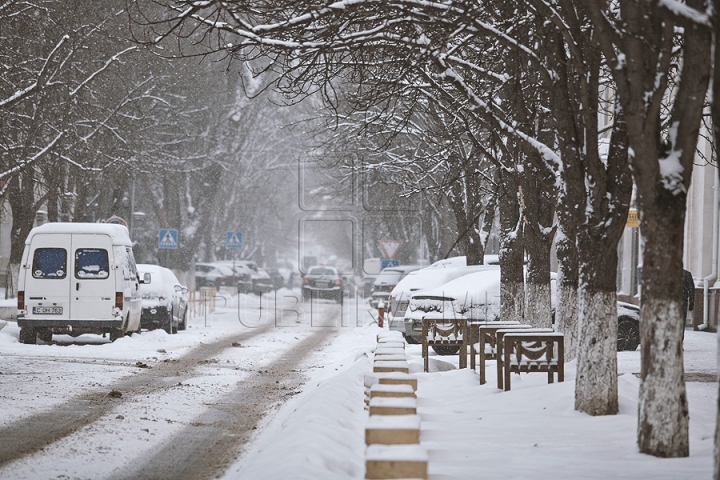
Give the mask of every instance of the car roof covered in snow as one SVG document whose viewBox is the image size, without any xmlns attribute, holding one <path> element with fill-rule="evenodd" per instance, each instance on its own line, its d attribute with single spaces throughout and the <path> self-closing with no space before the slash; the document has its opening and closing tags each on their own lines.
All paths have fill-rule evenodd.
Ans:
<svg viewBox="0 0 720 480">
<path fill-rule="evenodd" d="M 453 299 L 465 304 L 468 301 L 477 302 L 482 300 L 484 304 L 486 292 L 488 303 L 499 303 L 500 287 L 501 278 L 500 275 L 500 267 L 496 265 L 489 265 L 480 270 L 454 279 L 437 287 L 418 291 L 413 294 L 413 298 L 424 296 Z"/>
<path fill-rule="evenodd" d="M 127 227 L 119 224 L 97 223 L 50 222 L 34 228 L 29 233 L 25 243 L 29 245 L 33 236 L 37 234 L 94 234 L 105 235 L 110 236 L 114 245 L 132 246 Z"/>
<path fill-rule="evenodd" d="M 412 294 L 413 292 L 437 287 L 457 278 L 479 271 L 485 271 L 491 269 L 499 269 L 499 266 L 473 265 L 475 266 L 451 267 L 440 268 L 436 267 L 429 267 L 419 270 L 410 273 L 400 281 L 392 291 L 391 295 L 395 297 Z"/>
</svg>

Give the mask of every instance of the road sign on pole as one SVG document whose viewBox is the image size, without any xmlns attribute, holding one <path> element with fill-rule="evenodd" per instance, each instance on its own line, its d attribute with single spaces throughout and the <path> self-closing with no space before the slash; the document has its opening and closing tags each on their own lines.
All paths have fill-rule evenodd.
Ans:
<svg viewBox="0 0 720 480">
<path fill-rule="evenodd" d="M 381 270 L 386 268 L 389 267 L 395 267 L 400 265 L 400 260 L 382 259 L 381 262 Z"/>
<path fill-rule="evenodd" d="M 177 249 L 179 244 L 178 239 L 178 230 L 174 229 L 160 229 L 158 239 L 158 247 L 166 249 Z"/>
<path fill-rule="evenodd" d="M 228 231 L 226 239 L 226 248 L 242 248 L 242 232 L 234 232 Z"/>
<path fill-rule="evenodd" d="M 380 240 L 380 244 L 382 249 L 386 255 L 387 259 L 392 259 L 400 246 L 403 242 L 396 240 Z"/>
</svg>

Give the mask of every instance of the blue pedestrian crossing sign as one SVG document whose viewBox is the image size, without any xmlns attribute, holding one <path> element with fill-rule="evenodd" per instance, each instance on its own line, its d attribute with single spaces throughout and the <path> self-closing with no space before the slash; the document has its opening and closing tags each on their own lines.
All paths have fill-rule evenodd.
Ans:
<svg viewBox="0 0 720 480">
<path fill-rule="evenodd" d="M 242 248 L 242 232 L 227 232 L 226 243 L 226 248 Z"/>
<path fill-rule="evenodd" d="M 400 261 L 399 260 L 389 259 L 382 259 L 381 262 L 381 270 L 386 268 L 389 267 L 396 267 L 400 265 Z"/>
<path fill-rule="evenodd" d="M 174 249 L 178 248 L 178 230 L 174 229 L 160 229 L 159 233 L 158 242 L 158 247 L 168 249 Z"/>
</svg>

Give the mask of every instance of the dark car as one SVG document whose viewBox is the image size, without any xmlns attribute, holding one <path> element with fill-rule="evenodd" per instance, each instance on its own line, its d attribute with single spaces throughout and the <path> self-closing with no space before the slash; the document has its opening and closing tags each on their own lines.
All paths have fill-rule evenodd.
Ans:
<svg viewBox="0 0 720 480">
<path fill-rule="evenodd" d="M 618 311 L 618 336 L 617 351 L 632 351 L 636 350 L 640 343 L 639 316 L 639 307 L 633 304 L 617 301 Z"/>
<path fill-rule="evenodd" d="M 404 266 L 395 266 L 387 267 L 381 271 L 374 281 L 371 292 L 370 307 L 377 309 L 380 302 L 384 304 L 386 309 L 389 308 L 390 293 L 400 281 L 411 272 L 422 269 L 420 265 L 406 265 Z"/>
<path fill-rule="evenodd" d="M 219 289 L 222 286 L 228 286 L 232 285 L 233 274 L 231 268 L 220 265 L 209 263 L 195 263 L 195 283 L 197 288 L 204 287 L 214 287 Z"/>
<path fill-rule="evenodd" d="M 305 300 L 320 298 L 336 300 L 338 303 L 342 302 L 344 286 L 341 274 L 335 267 L 327 266 L 314 266 L 309 268 L 308 273 L 303 277 L 302 293 Z"/>
<path fill-rule="evenodd" d="M 161 328 L 168 333 L 176 333 L 187 328 L 187 309 L 188 305 L 187 288 L 181 284 L 173 272 L 165 267 L 147 264 L 137 264 L 138 275 L 143 281 L 140 286 L 142 297 L 141 327 L 150 330 Z"/>
</svg>

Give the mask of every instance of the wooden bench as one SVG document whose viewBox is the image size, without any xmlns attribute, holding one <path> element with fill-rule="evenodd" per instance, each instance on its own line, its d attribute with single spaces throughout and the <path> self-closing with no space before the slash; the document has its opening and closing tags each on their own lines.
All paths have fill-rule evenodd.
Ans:
<svg viewBox="0 0 720 480">
<path fill-rule="evenodd" d="M 478 351 L 480 359 L 478 363 L 478 371 L 480 379 L 480 385 L 486 384 L 485 373 L 485 360 L 497 360 L 497 330 L 507 330 L 511 329 L 526 330 L 533 326 L 522 324 L 518 322 L 496 325 L 482 325 L 474 326 L 470 329 L 476 332 L 478 340 Z M 470 351 L 470 365 L 474 368 L 472 364 L 475 359 L 474 354 L 474 349 L 475 345 L 473 344 Z"/>
<path fill-rule="evenodd" d="M 463 318 L 452 318 L 454 319 L 443 318 L 442 314 L 435 315 L 426 315 L 422 320 L 422 354 L 424 361 L 424 371 L 429 372 L 429 348 L 433 346 L 455 347 L 459 347 L 459 368 L 467 368 L 467 345 L 466 324 L 467 320 Z"/>
<path fill-rule="evenodd" d="M 539 334 L 550 333 L 554 333 L 553 328 L 537 328 L 532 327 L 528 328 L 519 328 L 499 329 L 495 331 L 497 352 L 496 355 L 497 379 L 497 384 L 499 389 L 504 389 L 504 335 L 511 333 L 534 333 Z"/>
<path fill-rule="evenodd" d="M 553 383 L 555 372 L 558 377 L 558 382 L 564 382 L 564 335 L 548 329 L 525 330 L 517 329 L 509 331 L 505 330 L 501 336 L 498 329 L 498 348 L 498 388 L 503 388 L 504 379 L 504 390 L 508 392 L 511 388 L 511 373 L 530 373 L 535 372 L 548 373 L 548 383 Z"/>
</svg>

